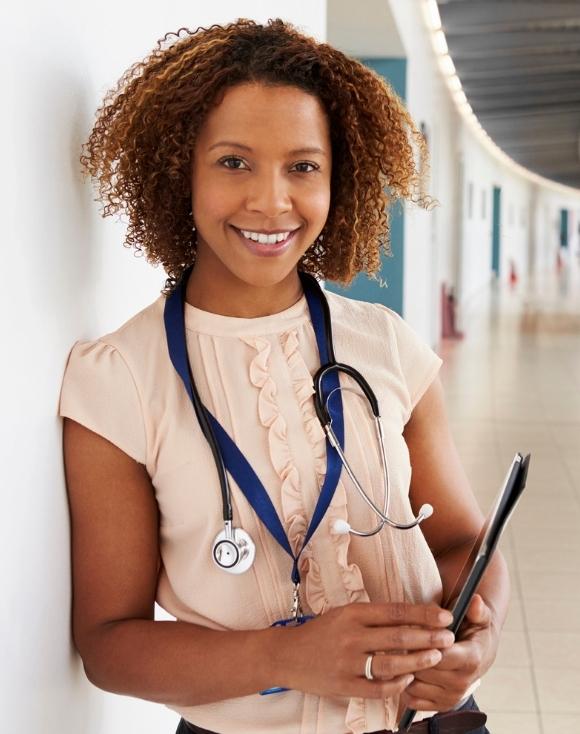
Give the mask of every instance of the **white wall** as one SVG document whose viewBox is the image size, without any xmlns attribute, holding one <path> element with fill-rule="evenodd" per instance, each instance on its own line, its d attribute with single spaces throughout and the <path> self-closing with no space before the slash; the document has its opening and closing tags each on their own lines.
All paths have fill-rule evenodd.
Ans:
<svg viewBox="0 0 580 734">
<path fill-rule="evenodd" d="M 462 125 L 460 148 L 464 163 L 463 207 L 461 249 L 461 266 L 458 279 L 458 298 L 467 307 L 471 298 L 489 284 L 491 276 L 492 240 L 493 186 L 501 187 L 500 250 L 500 278 L 508 278 L 512 261 L 518 278 L 528 273 L 528 246 L 530 235 L 530 218 L 529 211 L 532 193 L 532 188 L 528 181 L 512 173 L 488 154 L 466 126 Z M 472 202 L 470 207 L 470 186 Z M 482 199 L 485 195 L 485 207 Z"/>
<path fill-rule="evenodd" d="M 351 0 L 328 0 L 328 35 L 330 42 L 346 53 L 361 58 L 407 58 L 406 104 L 418 127 L 422 121 L 427 124 L 431 153 L 432 180 L 428 190 L 440 201 L 440 206 L 430 213 L 411 205 L 405 204 L 403 315 L 426 340 L 433 342 L 440 329 L 439 285 L 448 269 L 453 269 L 453 242 L 459 235 L 455 228 L 457 192 L 453 175 L 456 153 L 456 140 L 448 133 L 455 127 L 457 116 L 448 98 L 443 93 L 442 80 L 434 65 L 426 29 L 417 22 L 415 3 L 394 0 L 388 3 L 366 0 L 361 4 L 361 12 L 353 13 Z"/>
<path fill-rule="evenodd" d="M 500 278 L 508 278 L 512 261 L 519 279 L 529 276 L 531 269 L 554 265 L 558 243 L 559 207 L 568 206 L 575 213 L 571 220 L 571 251 L 577 250 L 580 195 L 567 200 L 551 189 L 533 184 L 496 159 L 482 145 L 458 112 L 438 67 L 422 11 L 423 0 L 390 0 L 387 4 L 364 0 L 364 11 L 352 18 L 352 4 L 347 0 L 329 0 L 327 7 L 329 40 L 344 52 L 359 57 L 405 57 L 407 61 L 406 104 L 417 126 L 426 125 L 431 157 L 431 177 L 427 188 L 439 205 L 429 212 L 410 204 L 405 205 L 403 315 L 423 338 L 434 345 L 438 342 L 441 329 L 441 285 L 453 287 L 460 306 L 458 317 L 468 311 L 475 298 L 488 287 L 492 278 L 492 258 L 493 186 L 502 188 L 501 245 Z M 473 203 L 469 207 L 470 190 Z"/>
<path fill-rule="evenodd" d="M 454 287 L 462 310 L 468 309 L 472 298 L 489 285 L 491 279 L 492 189 L 494 185 L 502 187 L 501 248 L 500 278 L 508 278 L 512 260 L 519 278 L 525 277 L 531 268 L 553 267 L 559 242 L 559 209 L 567 207 L 573 212 L 570 222 L 570 256 L 579 249 L 580 195 L 564 195 L 546 186 L 536 186 L 497 160 L 475 138 L 456 110 L 438 69 L 422 11 L 422 0 L 407 2 L 389 0 L 390 9 L 407 58 L 407 106 L 417 125 L 425 121 L 429 133 L 432 165 L 430 190 L 441 206 L 429 213 L 407 205 L 405 217 L 404 316 L 425 339 L 435 345 L 440 335 L 440 286 L 443 281 Z M 473 209 L 470 217 L 468 203 L 470 183 L 473 188 Z M 482 191 L 486 196 L 485 216 L 482 215 Z"/>
<path fill-rule="evenodd" d="M 439 75 L 435 67 L 426 29 L 418 12 L 418 3 L 399 2 L 390 0 L 389 5 L 406 53 L 407 63 L 407 81 L 406 104 L 417 126 L 424 122 L 427 127 L 431 152 L 431 184 L 429 188 L 440 204 L 435 215 L 412 205 L 405 205 L 405 241 L 403 297 L 403 312 L 405 317 L 423 338 L 433 343 L 439 330 L 439 298 L 438 273 L 446 267 L 449 259 L 448 249 L 451 236 L 448 229 L 453 216 L 453 188 L 447 178 L 450 172 L 437 164 L 443 160 L 448 161 L 451 151 L 447 132 L 452 123 L 449 118 L 453 115 L 445 98 L 441 95 Z"/>
<path fill-rule="evenodd" d="M 216 0 L 210 4 L 170 0 L 164 3 L 123 3 L 104 0 L 95 6 L 59 0 L 52 3 L 13 3 L 3 25 L 3 113 L 0 117 L 2 147 L 3 285 L 2 433 L 3 499 L 1 526 L 4 589 L 0 605 L 2 649 L 0 730 L 14 734 L 37 731 L 47 734 L 156 734 L 175 731 L 177 717 L 162 706 L 104 693 L 89 684 L 70 642 L 69 522 L 61 452 L 61 423 L 57 413 L 60 384 L 68 350 L 78 338 L 94 338 L 114 328 L 158 296 L 165 276 L 122 247 L 123 224 L 100 218 L 89 184 L 81 180 L 78 161 L 80 144 L 86 137 L 101 97 L 131 63 L 144 56 L 167 31 L 248 17 L 263 21 L 279 15 L 324 41 L 326 25 L 326 0 L 290 4 L 281 0 Z"/>
<path fill-rule="evenodd" d="M 544 269 L 555 268 L 556 254 L 560 248 L 560 210 L 564 208 L 569 209 L 569 239 L 568 258 L 580 254 L 580 233 L 579 229 L 580 215 L 580 198 L 566 197 L 549 190 L 538 188 L 537 193 L 537 205 L 535 211 L 538 237 L 533 241 L 536 263 L 536 269 Z M 566 252 L 561 254 L 566 256 Z"/>
</svg>

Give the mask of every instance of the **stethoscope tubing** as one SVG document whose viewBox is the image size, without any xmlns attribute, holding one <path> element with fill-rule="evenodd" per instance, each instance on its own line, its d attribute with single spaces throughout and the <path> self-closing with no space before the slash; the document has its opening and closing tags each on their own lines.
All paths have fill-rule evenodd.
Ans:
<svg viewBox="0 0 580 734">
<path fill-rule="evenodd" d="M 328 302 L 316 278 L 308 273 L 299 272 L 308 301 L 322 364 L 313 377 L 315 411 L 331 447 L 335 449 L 340 464 L 327 475 L 321 495 L 304 542 L 306 544 L 321 520 L 324 510 L 330 500 L 332 489 L 330 482 L 338 482 L 341 466 L 345 469 L 361 498 L 380 520 L 370 531 L 355 530 L 347 522 L 339 532 L 349 532 L 362 538 L 377 534 L 386 524 L 392 528 L 410 529 L 416 526 L 432 512 L 431 506 L 424 506 L 412 523 L 397 523 L 389 518 L 391 488 L 384 441 L 384 433 L 376 395 L 364 377 L 352 366 L 337 362 L 334 354 L 331 316 Z M 255 547 L 245 531 L 233 528 L 232 494 L 228 476 L 233 450 L 238 473 L 241 461 L 247 477 L 254 472 L 247 461 L 231 441 L 219 423 L 204 406 L 199 395 L 188 358 L 184 330 L 180 338 L 175 330 L 184 329 L 183 312 L 187 270 L 179 286 L 179 301 L 172 297 L 166 307 L 164 316 L 171 359 L 182 379 L 189 394 L 201 429 L 210 447 L 219 479 L 223 513 L 224 529 L 215 540 L 214 547 L 226 541 L 240 546 Z M 336 414 L 338 430 L 341 436 L 340 441 L 333 428 L 328 402 L 333 393 L 342 391 L 338 377 L 341 372 L 352 378 L 366 397 L 373 414 L 381 458 L 384 494 L 383 509 L 379 508 L 362 487 L 345 455 L 342 444 L 344 431 L 342 409 Z M 294 559 L 293 576 L 294 583 L 299 583 L 298 558 L 292 552 L 274 509 L 268 496 L 262 487 L 262 509 L 267 509 L 271 517 L 268 521 L 258 513 L 279 542 Z M 333 387 L 325 399 L 323 381 L 328 377 Z M 237 568 L 223 566 L 218 562 L 221 567 L 234 573 L 244 572 Z M 226 466 L 224 449 L 230 463 Z M 254 479 L 261 486 L 255 472 Z M 241 483 L 236 473 L 236 482 Z M 219 442 L 215 431 L 219 431 Z"/>
<path fill-rule="evenodd" d="M 189 367 L 190 380 L 192 391 L 194 409 L 203 433 L 211 449 L 218 475 L 222 499 L 223 519 L 226 524 L 226 531 L 231 528 L 233 520 L 233 511 L 231 499 L 231 490 L 226 469 L 222 455 L 219 449 L 217 440 L 200 397 L 192 374 L 191 367 Z M 227 532 L 228 536 L 231 532 Z"/>
</svg>

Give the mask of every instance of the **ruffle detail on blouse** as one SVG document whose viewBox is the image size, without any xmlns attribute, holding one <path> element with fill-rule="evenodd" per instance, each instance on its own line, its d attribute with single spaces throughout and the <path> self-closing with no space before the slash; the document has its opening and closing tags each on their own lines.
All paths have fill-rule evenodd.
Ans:
<svg viewBox="0 0 580 734">
<path fill-rule="evenodd" d="M 302 555 L 300 561 L 300 573 L 304 590 L 304 599 L 314 614 L 319 615 L 324 613 L 328 607 L 328 605 L 320 572 L 319 564 L 315 561 L 309 548 L 307 546 Z"/>
<path fill-rule="evenodd" d="M 365 589 L 361 571 L 357 563 L 348 563 L 348 553 L 351 537 L 350 533 L 340 534 L 331 530 L 331 536 L 335 547 L 337 560 L 342 572 L 342 577 L 349 603 L 371 601 Z M 330 506 L 327 512 L 331 529 L 337 520 L 348 521 L 346 491 L 343 484 L 339 482 Z"/>
<path fill-rule="evenodd" d="M 293 386 L 298 399 L 308 437 L 313 451 L 315 469 L 319 490 L 322 486 L 326 475 L 326 438 L 317 416 L 312 398 L 314 391 L 312 376 L 299 350 L 298 331 L 294 329 L 281 336 L 283 352 L 289 366 Z M 339 567 L 347 602 L 369 602 L 369 597 L 365 588 L 361 571 L 357 564 L 348 562 L 348 553 L 351 536 L 330 532 L 336 553 L 336 560 Z M 345 724 L 351 734 L 362 734 L 368 730 L 367 713 L 369 706 L 375 706 L 385 712 L 389 726 L 395 726 L 397 701 L 366 700 L 361 698 L 350 698 L 345 718 Z M 303 554 L 303 565 L 308 571 L 305 584 L 305 599 L 314 613 L 321 614 L 332 605 L 326 596 L 318 565 L 307 546 Z M 337 519 L 347 520 L 347 500 L 345 486 L 339 482 L 327 512 L 328 521 L 331 527 Z"/>
<path fill-rule="evenodd" d="M 340 569 L 347 598 L 350 603 L 371 601 L 365 589 L 361 571 L 357 564 L 348 562 L 348 551 L 350 543 L 351 534 L 339 534 L 331 530 L 331 536 L 335 547 L 337 560 Z M 367 701 L 362 698 L 351 698 L 346 712 L 345 723 L 348 732 L 352 734 L 362 734 L 368 730 L 367 715 L 367 707 L 381 701 Z M 327 513 L 331 528 L 336 520 L 347 520 L 347 504 L 346 491 L 343 484 L 339 482 L 332 501 Z"/>
<path fill-rule="evenodd" d="M 317 491 L 321 488 L 326 472 L 326 455 L 325 436 L 315 413 L 311 398 L 314 391 L 311 375 L 298 349 L 299 345 L 296 328 L 281 335 L 282 350 L 289 368 L 293 388 L 298 400 L 308 440 L 312 448 L 317 485 Z M 319 565 L 313 556 L 309 544 L 303 551 L 300 562 L 300 570 L 304 591 L 304 599 L 314 614 L 318 615 L 324 613 L 328 607 L 329 603 L 325 593 Z M 304 508 L 302 504 L 302 513 Z"/>
<path fill-rule="evenodd" d="M 296 328 L 282 335 L 282 349 L 288 365 L 294 390 L 297 397 L 308 437 L 313 450 L 315 471 L 317 476 L 318 488 L 322 486 L 326 472 L 326 448 L 325 435 L 316 415 L 311 397 L 314 392 L 312 377 L 298 349 L 299 344 Z"/>
<path fill-rule="evenodd" d="M 259 390 L 258 399 L 258 414 L 262 425 L 268 429 L 268 441 L 270 457 L 275 470 L 281 480 L 281 502 L 284 524 L 290 545 L 295 554 L 300 548 L 307 530 L 307 520 L 304 505 L 303 507 L 299 473 L 293 462 L 287 440 L 287 424 L 280 412 L 276 397 L 277 391 L 276 385 L 269 373 L 268 368 L 271 349 L 271 344 L 268 339 L 259 337 L 249 337 L 242 340 L 249 346 L 255 349 L 257 353 L 250 363 L 249 370 L 250 381 Z M 305 560 L 301 558 L 301 575 L 304 580 L 303 570 L 307 571 Z"/>
<path fill-rule="evenodd" d="M 292 380 L 302 413 L 308 436 L 313 450 L 319 490 L 324 482 L 326 472 L 326 438 L 317 416 L 312 398 L 314 390 L 312 377 L 298 349 L 298 341 L 296 329 L 286 333 L 283 338 L 283 351 L 289 366 Z M 343 535 L 331 532 L 332 539 L 336 550 L 336 557 L 349 602 L 368 601 L 369 598 L 365 590 L 361 571 L 355 563 L 348 564 L 348 550 L 350 542 L 350 534 Z M 337 519 L 347 520 L 347 508 L 345 487 L 339 482 L 327 513 L 331 527 Z"/>
<path fill-rule="evenodd" d="M 366 720 L 365 699 L 359 698 L 352 698 L 350 700 L 345 719 L 345 724 L 348 729 L 349 734 L 364 734 L 367 730 Z"/>
<path fill-rule="evenodd" d="M 382 700 L 378 699 L 351 698 L 349 704 L 345 718 L 345 725 L 349 734 L 365 734 L 368 730 L 369 724 L 369 720 L 374 721 L 375 720 L 382 721 L 382 717 L 385 716 L 385 723 L 387 730 L 394 730 L 397 723 L 397 715 L 399 696 L 395 698 Z"/>
</svg>

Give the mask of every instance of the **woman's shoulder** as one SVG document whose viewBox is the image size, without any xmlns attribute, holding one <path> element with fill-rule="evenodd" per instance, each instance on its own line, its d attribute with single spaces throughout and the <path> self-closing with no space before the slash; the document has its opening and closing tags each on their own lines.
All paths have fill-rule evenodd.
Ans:
<svg viewBox="0 0 580 734">
<path fill-rule="evenodd" d="M 341 325 L 348 329 L 358 329 L 364 334 L 379 332 L 385 337 L 392 337 L 401 317 L 394 311 L 383 304 L 356 299 L 330 291 L 325 291 L 333 322 Z"/>
<path fill-rule="evenodd" d="M 97 337 L 77 339 L 70 348 L 65 369 L 64 380 L 65 385 L 73 381 L 86 385 L 109 385 L 112 391 L 116 385 L 119 393 L 125 391 L 129 383 L 138 382 L 163 354 L 162 344 L 165 337 L 163 318 L 164 297 L 160 295 L 157 299 L 124 321 L 116 328 Z"/>
<path fill-rule="evenodd" d="M 393 339 L 398 342 L 410 340 L 420 342 L 424 341 L 416 331 L 398 312 L 379 302 L 371 302 L 348 297 L 331 291 L 325 291 L 333 322 L 341 323 L 348 327 L 359 328 L 365 333 L 378 331 L 389 340 Z"/>
<path fill-rule="evenodd" d="M 145 351 L 149 352 L 152 344 L 157 343 L 160 338 L 164 337 L 163 311 L 165 303 L 165 297 L 161 295 L 151 303 L 131 316 L 114 329 L 92 340 L 102 344 L 107 344 L 123 352 L 133 354 L 137 357 Z"/>
<path fill-rule="evenodd" d="M 160 347 L 159 337 L 163 335 L 163 308 L 164 298 L 159 298 L 132 316 L 114 330 L 94 339 L 81 339 L 76 341 L 69 353 L 62 380 L 58 412 L 61 417 L 71 418 L 109 440 L 138 462 L 145 464 L 147 459 L 147 441 L 145 428 L 150 402 L 151 389 L 147 381 L 148 371 L 157 367 L 156 360 L 162 358 L 163 351 Z"/>
<path fill-rule="evenodd" d="M 442 360 L 425 340 L 397 312 L 382 304 L 356 300 L 331 292 L 326 292 L 335 330 L 343 346 L 351 356 L 357 358 L 363 363 L 371 364 L 377 361 L 388 365 L 398 373 L 409 394 L 409 411 L 412 409 L 441 366 Z"/>
</svg>

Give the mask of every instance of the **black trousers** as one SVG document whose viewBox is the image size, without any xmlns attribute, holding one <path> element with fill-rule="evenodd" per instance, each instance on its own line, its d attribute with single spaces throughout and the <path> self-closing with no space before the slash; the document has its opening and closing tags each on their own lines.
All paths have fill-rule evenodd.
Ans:
<svg viewBox="0 0 580 734">
<path fill-rule="evenodd" d="M 220 734 L 196 727 L 194 724 L 188 722 L 182 718 L 179 723 L 176 734 Z M 479 710 L 473 696 L 470 696 L 468 700 L 461 706 L 459 710 L 472 710 L 477 711 Z M 430 734 L 439 734 L 437 723 L 437 714 L 430 720 L 429 731 Z M 487 728 L 484 726 L 468 733 L 471 734 L 490 734 Z M 341 732 L 328 732 L 328 734 L 344 734 Z"/>
</svg>

